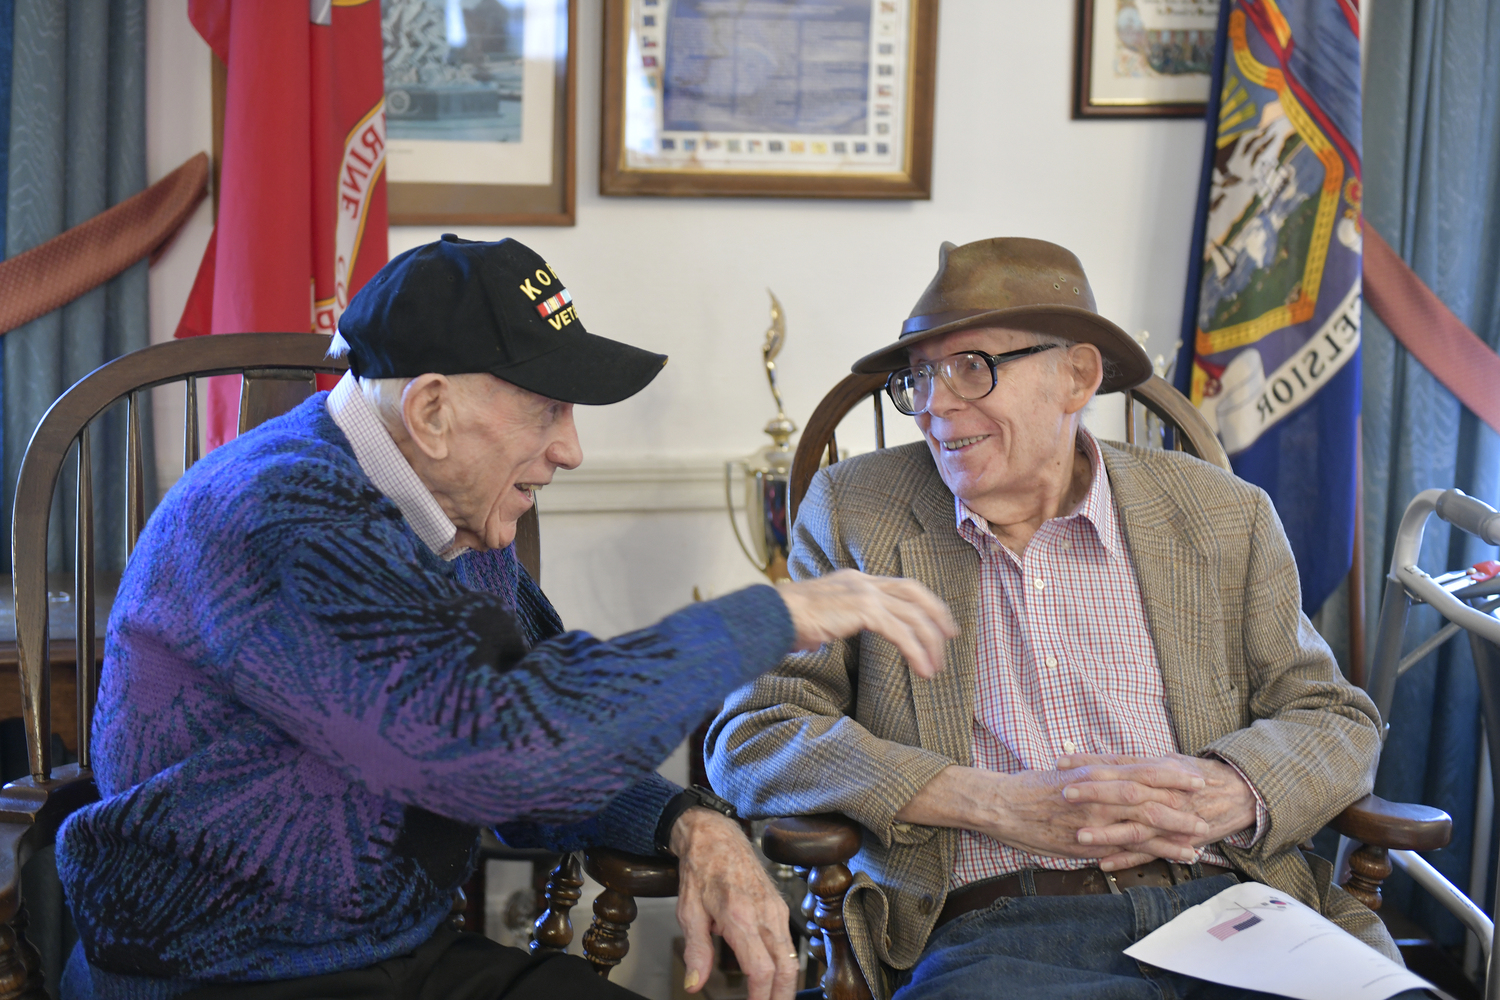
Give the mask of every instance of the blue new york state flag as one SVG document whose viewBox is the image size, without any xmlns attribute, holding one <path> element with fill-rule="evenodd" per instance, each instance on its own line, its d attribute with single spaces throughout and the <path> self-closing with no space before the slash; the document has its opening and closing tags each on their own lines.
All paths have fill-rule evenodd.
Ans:
<svg viewBox="0 0 1500 1000">
<path fill-rule="evenodd" d="M 1284 523 L 1300 572 L 1304 609 L 1313 613 L 1330 595 L 1350 569 L 1354 532 L 1360 375 L 1361 231 L 1359 22 L 1357 0 L 1221 0 L 1208 131 L 1187 292 L 1178 383 L 1216 429 L 1238 475 L 1268 491 Z"/>
</svg>

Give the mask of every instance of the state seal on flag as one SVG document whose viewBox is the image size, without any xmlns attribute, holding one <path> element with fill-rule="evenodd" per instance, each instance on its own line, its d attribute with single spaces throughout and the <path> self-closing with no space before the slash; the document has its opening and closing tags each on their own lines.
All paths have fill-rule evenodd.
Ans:
<svg viewBox="0 0 1500 1000">
<path fill-rule="evenodd" d="M 1335 119 L 1345 98 L 1357 110 L 1359 93 L 1340 94 L 1337 79 L 1319 79 L 1322 90 L 1316 97 L 1297 79 L 1293 35 L 1316 27 L 1292 22 L 1273 0 L 1241 4 L 1230 13 L 1202 259 L 1191 384 L 1191 397 L 1217 431 L 1231 457 L 1247 449 L 1272 427 L 1304 404 L 1356 355 L 1360 332 L 1359 154 Z"/>
</svg>

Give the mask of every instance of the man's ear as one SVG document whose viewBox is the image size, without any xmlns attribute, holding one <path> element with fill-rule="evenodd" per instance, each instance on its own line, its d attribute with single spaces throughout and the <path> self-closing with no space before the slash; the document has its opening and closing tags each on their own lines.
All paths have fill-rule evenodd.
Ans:
<svg viewBox="0 0 1500 1000">
<path fill-rule="evenodd" d="M 1103 365 L 1101 351 L 1092 344 L 1076 343 L 1069 346 L 1065 368 L 1071 375 L 1072 387 L 1064 406 L 1064 412 L 1071 414 L 1082 410 L 1093 397 L 1102 383 Z"/>
<path fill-rule="evenodd" d="M 428 373 L 412 379 L 404 389 L 401 402 L 402 419 L 407 434 L 414 446 L 430 459 L 440 461 L 448 457 L 450 437 L 455 424 L 455 396 L 453 383 L 442 374 Z"/>
</svg>

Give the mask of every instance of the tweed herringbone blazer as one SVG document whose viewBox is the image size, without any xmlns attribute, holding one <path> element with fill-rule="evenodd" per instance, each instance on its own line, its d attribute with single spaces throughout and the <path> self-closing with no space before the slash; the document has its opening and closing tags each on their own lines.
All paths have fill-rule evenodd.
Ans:
<svg viewBox="0 0 1500 1000">
<path fill-rule="evenodd" d="M 883 968 L 910 968 L 925 945 L 944 901 L 958 841 L 957 831 L 897 822 L 894 815 L 937 773 L 951 764 L 972 765 L 979 585 L 979 555 L 956 531 L 954 498 L 940 478 L 926 445 L 920 442 L 847 460 L 817 473 L 799 511 L 790 562 L 792 577 L 805 580 L 844 567 L 920 580 L 949 604 L 961 631 L 946 647 L 946 668 L 933 680 L 913 676 L 891 642 L 870 633 L 785 659 L 778 668 L 731 695 L 711 729 L 705 749 L 714 786 L 750 817 L 842 812 L 868 830 L 845 907 L 846 924 L 862 968 L 878 997 L 887 990 Z M 1330 881 L 1332 865 L 1297 848 L 1347 805 L 1370 792 L 1380 743 L 1378 712 L 1366 694 L 1343 679 L 1327 646 L 1301 611 L 1297 571 L 1281 525 L 1265 493 L 1216 467 L 1180 453 L 1100 443 L 1163 675 L 1167 704 L 1181 753 L 1214 753 L 1235 764 L 1258 791 L 1270 815 L 1265 836 L 1250 850 L 1220 846 L 1240 873 L 1289 893 L 1393 958 L 1396 948 L 1374 915 Z"/>
</svg>

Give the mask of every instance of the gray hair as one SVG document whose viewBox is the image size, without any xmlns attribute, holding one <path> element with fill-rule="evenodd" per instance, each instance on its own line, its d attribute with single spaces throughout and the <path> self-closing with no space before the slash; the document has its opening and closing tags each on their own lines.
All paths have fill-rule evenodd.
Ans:
<svg viewBox="0 0 1500 1000">
<path fill-rule="evenodd" d="M 356 377 L 356 383 L 361 393 L 375 410 L 388 429 L 395 430 L 404 426 L 402 411 L 402 395 L 407 384 L 411 381 L 411 377 L 373 378 Z M 330 358 L 346 358 L 352 348 L 340 332 L 335 332 L 326 355 Z"/>
<path fill-rule="evenodd" d="M 1060 336 L 1031 332 L 1035 345 L 1050 345 L 1060 347 L 1065 351 L 1080 342 Z M 1118 378 L 1122 375 L 1122 370 L 1118 364 L 1101 350 L 1102 384 Z M 1056 360 L 1059 370 L 1064 362 L 1064 355 L 1059 355 Z"/>
<path fill-rule="evenodd" d="M 393 433 L 404 430 L 403 395 L 406 387 L 412 381 L 411 377 L 368 378 L 356 376 L 356 383 L 361 393 L 375 410 L 386 427 Z M 461 397 L 468 399 L 491 388 L 502 380 L 484 373 L 447 375 L 450 382 L 457 386 Z M 340 332 L 333 335 L 326 357 L 345 358 L 352 349 Z"/>
</svg>

